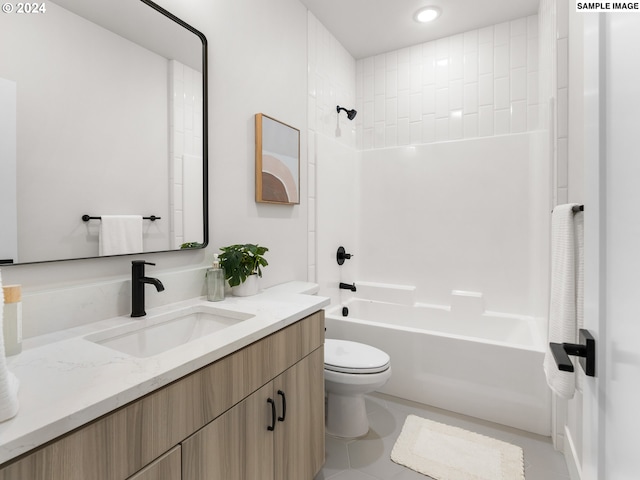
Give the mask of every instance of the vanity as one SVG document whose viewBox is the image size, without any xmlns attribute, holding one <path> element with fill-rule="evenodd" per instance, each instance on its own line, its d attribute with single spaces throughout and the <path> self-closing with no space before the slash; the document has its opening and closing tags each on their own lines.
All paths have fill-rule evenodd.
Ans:
<svg viewBox="0 0 640 480">
<path fill-rule="evenodd" d="M 147 320 L 121 317 L 82 327 L 82 335 L 69 331 L 69 337 L 28 349 L 10 359 L 9 367 L 21 380 L 19 415 L 0 425 L 0 480 L 31 479 L 53 480 L 248 479 L 312 479 L 324 463 L 324 384 L 323 373 L 324 307 L 330 302 L 326 298 L 290 292 L 284 285 L 247 298 L 229 298 L 213 304 L 200 298 L 149 310 Z M 121 343 L 109 343 L 111 331 L 123 338 L 122 331 L 134 332 L 167 323 L 166 314 L 177 311 L 203 311 L 209 308 L 237 320 L 215 332 L 196 338 L 158 353 L 138 349 L 126 354 Z"/>
</svg>

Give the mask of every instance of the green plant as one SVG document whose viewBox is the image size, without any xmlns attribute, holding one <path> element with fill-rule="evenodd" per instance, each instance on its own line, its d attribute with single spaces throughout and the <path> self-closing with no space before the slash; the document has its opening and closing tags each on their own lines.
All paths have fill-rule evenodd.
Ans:
<svg viewBox="0 0 640 480">
<path fill-rule="evenodd" d="M 263 256 L 268 250 L 268 248 L 253 244 L 238 244 L 219 248 L 222 252 L 219 257 L 221 265 L 225 272 L 225 277 L 231 287 L 239 285 L 245 281 L 250 275 L 257 274 L 260 278 L 262 275 L 261 267 L 265 267 L 269 264 Z"/>
</svg>

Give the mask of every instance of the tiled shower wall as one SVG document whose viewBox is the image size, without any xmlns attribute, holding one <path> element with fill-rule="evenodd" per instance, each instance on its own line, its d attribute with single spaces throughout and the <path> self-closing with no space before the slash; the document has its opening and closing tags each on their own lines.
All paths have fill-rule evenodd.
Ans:
<svg viewBox="0 0 640 480">
<path fill-rule="evenodd" d="M 538 22 L 537 15 L 514 20 L 359 60 L 356 65 L 356 108 L 363 113 L 358 119 L 357 146 L 363 150 L 516 133 L 534 130 L 538 127 Z"/>
<path fill-rule="evenodd" d="M 356 122 L 349 121 L 344 112 L 337 116 L 336 106 L 340 105 L 350 109 L 355 107 L 356 92 L 355 94 L 356 63 L 354 59 L 326 28 L 317 19 L 312 13 L 308 11 L 308 168 L 308 281 L 318 281 L 317 268 L 318 237 L 316 216 L 317 210 L 317 191 L 316 187 L 318 162 L 317 150 L 318 135 L 330 140 L 324 143 L 335 147 L 343 156 L 345 147 L 353 149 L 355 156 L 356 138 Z M 350 193 L 333 191 L 329 200 L 337 204 L 351 200 L 339 197 Z"/>
</svg>

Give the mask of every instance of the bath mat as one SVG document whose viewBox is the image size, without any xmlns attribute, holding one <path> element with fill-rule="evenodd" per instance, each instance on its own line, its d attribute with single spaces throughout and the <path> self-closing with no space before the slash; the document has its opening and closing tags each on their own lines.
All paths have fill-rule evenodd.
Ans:
<svg viewBox="0 0 640 480">
<path fill-rule="evenodd" d="M 525 480 L 524 471 L 523 452 L 520 447 L 495 439 L 459 428 L 432 421 L 410 414 L 406 420 L 401 433 L 395 444 L 391 453 L 391 460 L 399 464 L 438 480 Z"/>
</svg>

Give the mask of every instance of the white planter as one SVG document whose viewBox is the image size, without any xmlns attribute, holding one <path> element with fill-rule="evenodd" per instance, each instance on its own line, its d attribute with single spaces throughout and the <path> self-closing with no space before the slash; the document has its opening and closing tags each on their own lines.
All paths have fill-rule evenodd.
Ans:
<svg viewBox="0 0 640 480">
<path fill-rule="evenodd" d="M 231 291 L 234 296 L 251 296 L 257 294 L 259 289 L 258 275 L 250 275 L 244 282 L 237 286 L 232 287 Z"/>
</svg>

